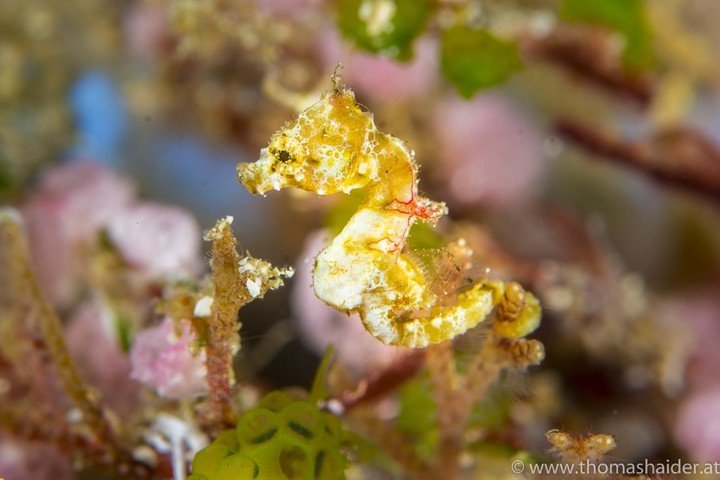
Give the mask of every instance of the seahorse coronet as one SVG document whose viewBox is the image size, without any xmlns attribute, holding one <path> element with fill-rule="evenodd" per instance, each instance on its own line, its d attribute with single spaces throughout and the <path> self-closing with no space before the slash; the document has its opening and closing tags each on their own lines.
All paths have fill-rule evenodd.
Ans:
<svg viewBox="0 0 720 480">
<path fill-rule="evenodd" d="M 476 326 L 490 315 L 495 307 L 505 299 L 502 281 L 482 281 L 458 295 L 456 303 L 448 306 L 430 287 L 430 281 L 405 249 L 411 226 L 418 220 L 434 225 L 448 211 L 446 205 L 421 196 L 418 190 L 418 167 L 413 153 L 402 140 L 378 130 L 371 113 L 361 110 L 350 88 L 334 88 L 321 99 L 275 133 L 257 161 L 237 165 L 238 179 L 254 194 L 293 187 L 325 195 L 365 188 L 366 195 L 359 207 L 342 230 L 316 257 L 313 272 L 313 286 L 316 295 L 327 304 L 343 312 L 358 312 L 366 329 L 385 344 L 412 347 L 420 347 L 450 339 Z M 539 320 L 539 308 L 517 315 L 524 323 L 504 328 L 513 336 L 522 336 L 536 327 Z"/>
</svg>

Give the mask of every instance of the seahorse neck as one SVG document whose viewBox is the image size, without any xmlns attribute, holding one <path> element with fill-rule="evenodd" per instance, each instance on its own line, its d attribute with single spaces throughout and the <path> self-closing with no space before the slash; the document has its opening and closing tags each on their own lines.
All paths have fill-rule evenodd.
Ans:
<svg viewBox="0 0 720 480">
<path fill-rule="evenodd" d="M 386 134 L 378 134 L 378 146 L 372 154 L 376 157 L 377 170 L 377 181 L 369 186 L 365 203 L 370 207 L 385 209 L 396 203 L 402 203 L 409 204 L 414 201 L 417 195 L 416 178 L 417 171 L 412 154 L 398 139 Z"/>
</svg>

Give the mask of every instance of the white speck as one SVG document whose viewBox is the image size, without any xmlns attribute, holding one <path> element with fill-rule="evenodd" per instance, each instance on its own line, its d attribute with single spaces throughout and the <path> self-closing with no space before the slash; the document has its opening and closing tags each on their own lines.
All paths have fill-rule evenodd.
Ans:
<svg viewBox="0 0 720 480">
<path fill-rule="evenodd" d="M 133 450 L 132 455 L 134 459 L 146 465 L 153 467 L 157 465 L 158 461 L 158 457 L 156 452 L 150 447 L 146 445 L 141 445 Z"/>
<path fill-rule="evenodd" d="M 193 455 L 207 444 L 207 438 L 191 424 L 177 417 L 163 413 L 158 414 L 154 423 L 143 435 L 145 442 L 149 444 L 159 453 L 170 453 L 173 472 L 173 480 L 186 480 L 186 457 L 188 453 Z"/>
<path fill-rule="evenodd" d="M 562 152 L 564 148 L 564 144 L 562 140 L 557 137 L 553 136 L 548 136 L 543 142 L 542 149 L 545 156 L 549 158 L 557 158 Z"/>
<path fill-rule="evenodd" d="M 173 344 L 177 344 L 180 340 L 180 336 L 177 330 L 173 329 L 168 333 L 167 338 L 168 343 Z"/>
<path fill-rule="evenodd" d="M 246 287 L 248 291 L 248 292 L 253 298 L 257 297 L 260 293 L 261 288 L 261 284 L 259 279 L 251 280 L 253 279 L 248 279 L 246 282 Z"/>
<path fill-rule="evenodd" d="M 249 258 L 247 257 L 242 257 L 238 264 L 238 270 L 241 274 L 248 271 L 252 269 L 253 267 L 249 262 Z"/>
<path fill-rule="evenodd" d="M 345 410 L 343 405 L 339 400 L 335 399 L 331 399 L 327 402 L 326 407 L 329 411 L 335 415 L 343 415 Z"/>
<path fill-rule="evenodd" d="M 144 436 L 144 440 L 152 446 L 156 450 L 161 453 L 167 453 L 170 449 L 170 443 L 159 433 L 155 431 L 148 431 Z"/>
<path fill-rule="evenodd" d="M 16 209 L 9 207 L 2 207 L 0 210 L 0 220 L 5 221 L 9 221 L 16 224 L 22 224 L 22 218 L 20 214 Z"/>
<path fill-rule="evenodd" d="M 215 298 L 209 296 L 205 296 L 198 300 L 194 308 L 193 316 L 202 318 L 209 317 L 212 313 L 212 306 Z"/>
<path fill-rule="evenodd" d="M 82 411 L 81 410 L 77 408 L 72 408 L 67 414 L 67 420 L 71 423 L 77 423 L 81 421 L 82 421 L 83 417 Z"/>
<path fill-rule="evenodd" d="M 543 12 L 535 15 L 531 20 L 530 24 L 530 28 L 535 35 L 541 36 L 545 36 L 549 34 L 554 26 L 557 22 L 555 16 L 548 13 Z"/>
</svg>

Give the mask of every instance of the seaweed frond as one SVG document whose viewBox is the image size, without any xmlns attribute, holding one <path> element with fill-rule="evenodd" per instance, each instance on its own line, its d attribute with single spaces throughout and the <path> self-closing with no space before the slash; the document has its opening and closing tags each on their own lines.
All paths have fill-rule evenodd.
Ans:
<svg viewBox="0 0 720 480">
<path fill-rule="evenodd" d="M 37 337 L 29 343 L 39 358 L 47 358 L 54 369 L 59 384 L 75 406 L 79 415 L 79 421 L 89 435 L 90 441 L 98 444 L 104 455 L 114 461 L 120 454 L 114 431 L 96 394 L 82 379 L 69 353 L 63 337 L 60 320 L 44 296 L 31 269 L 29 252 L 19 213 L 11 208 L 2 208 L 0 212 L 0 283 L 4 286 L 0 295 L 0 307 L 3 331 L 6 336 L 12 332 L 19 333 L 31 329 Z M 18 338 L 14 337 L 0 342 L 0 346 L 4 351 Z M 29 356 L 24 356 L 15 360 L 22 361 L 33 356 L 31 351 Z M 51 398 L 45 398 L 47 402 L 58 402 Z"/>
<path fill-rule="evenodd" d="M 289 268 L 277 268 L 264 261 L 248 255 L 243 257 L 237 252 L 237 241 L 231 229 L 232 217 L 228 217 L 218 221 L 215 226 L 206 233 L 205 239 L 210 242 L 212 295 L 201 298 L 195 305 L 193 317 L 205 317 L 207 378 L 209 389 L 209 407 L 206 421 L 215 428 L 234 423 L 234 417 L 230 404 L 231 394 L 230 390 L 234 380 L 232 365 L 232 357 L 240 349 L 240 340 L 239 331 L 242 325 L 238 320 L 238 312 L 243 306 L 257 298 L 262 298 L 268 290 L 273 290 L 283 285 L 283 279 L 292 276 L 293 270 Z"/>
</svg>

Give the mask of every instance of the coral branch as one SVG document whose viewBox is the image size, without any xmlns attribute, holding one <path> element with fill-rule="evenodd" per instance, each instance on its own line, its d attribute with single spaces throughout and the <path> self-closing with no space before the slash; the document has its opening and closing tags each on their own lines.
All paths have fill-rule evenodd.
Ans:
<svg viewBox="0 0 720 480">
<path fill-rule="evenodd" d="M 462 450 L 465 425 L 469 413 L 461 402 L 456 401 L 458 388 L 461 380 L 456 373 L 451 341 L 428 347 L 427 366 L 432 384 L 438 416 L 439 446 L 439 465 L 443 466 L 445 477 L 451 480 L 457 477 L 459 465 L 459 457 Z"/>
<path fill-rule="evenodd" d="M 620 52 L 607 31 L 586 26 L 559 24 L 548 33 L 541 36 L 526 36 L 522 41 L 524 52 L 529 57 L 549 61 L 565 68 L 587 80 L 607 89 L 612 92 L 631 99 L 645 106 L 651 101 L 653 93 L 653 80 L 648 74 L 629 72 L 622 64 Z"/>
<path fill-rule="evenodd" d="M 374 443 L 400 466 L 413 480 L 428 480 L 440 478 L 438 470 L 418 456 L 408 438 L 386 423 L 376 417 L 368 415 L 356 415 L 354 418 L 360 425 L 363 431 L 364 436 Z"/>
<path fill-rule="evenodd" d="M 627 141 L 615 134 L 594 130 L 588 127 L 569 121 L 560 121 L 556 128 L 560 134 L 592 153 L 602 156 L 623 165 L 631 167 L 664 183 L 710 198 L 715 201 L 720 201 L 720 152 L 705 136 L 698 132 L 684 128 L 663 131 L 648 140 Z"/>
<path fill-rule="evenodd" d="M 493 334 L 486 339 L 483 347 L 470 364 L 465 376 L 464 392 L 469 399 L 478 399 L 484 397 L 488 389 L 503 369 L 512 367 L 523 369 L 540 364 L 544 358 L 544 347 L 539 341 L 530 339 L 510 339 Z"/>
<path fill-rule="evenodd" d="M 236 249 L 236 241 L 232 233 L 229 222 L 222 220 L 206 235 L 205 239 L 211 241 L 211 267 L 215 293 L 213 304 L 213 320 L 208 324 L 206 355 L 207 376 L 210 403 L 207 421 L 219 427 L 226 427 L 234 423 L 230 405 L 230 389 L 232 381 L 232 364 L 233 348 L 238 348 L 239 344 L 238 332 L 241 325 L 237 319 L 238 311 L 242 305 L 239 267 L 240 257 Z"/>
<path fill-rule="evenodd" d="M 161 458 L 161 463 L 152 469 L 124 454 L 113 465 L 107 465 L 107 450 L 104 445 L 90 439 L 81 433 L 66 429 L 61 435 L 49 435 L 44 426 L 27 421 L 27 416 L 11 408 L 0 412 L 0 424 L 5 432 L 16 437 L 35 442 L 51 442 L 62 452 L 72 457 L 82 458 L 86 465 L 91 465 L 108 474 L 120 474 L 125 478 L 165 480 L 169 477 L 165 472 L 165 466 Z M 47 421 L 59 421 L 58 417 Z"/>
<path fill-rule="evenodd" d="M 218 430 L 236 423 L 230 405 L 230 390 L 234 380 L 232 365 L 232 357 L 240 348 L 238 311 L 245 305 L 256 298 L 262 298 L 267 291 L 281 287 L 284 277 L 292 276 L 292 269 L 282 269 L 274 268 L 268 263 L 250 256 L 241 257 L 237 250 L 237 242 L 231 228 L 232 216 L 218 221 L 214 227 L 206 233 L 205 239 L 211 243 L 211 258 L 210 263 L 213 288 L 213 295 L 200 300 L 211 307 L 207 328 L 206 362 L 210 404 L 206 420 L 211 430 Z M 193 315 L 200 317 L 204 316 L 199 302 Z"/>
<path fill-rule="evenodd" d="M 26 318 L 35 318 L 43 339 L 43 344 L 57 372 L 60 383 L 67 394 L 82 414 L 82 419 L 94 436 L 105 448 L 108 455 L 113 456 L 118 454 L 113 431 L 94 393 L 83 382 L 66 348 L 59 319 L 42 294 L 30 267 L 30 258 L 19 215 L 16 211 L 5 208 L 0 211 L 0 247 L 3 251 L 3 284 L 8 292 L 2 297 L 2 309 L 25 311 Z"/>
<path fill-rule="evenodd" d="M 427 360 L 427 367 L 430 374 L 438 412 L 439 444 L 439 463 L 442 467 L 444 477 L 450 479 L 457 477 L 459 469 L 459 460 L 464 447 L 464 431 L 473 406 L 486 395 L 489 388 L 497 379 L 502 371 L 509 368 L 524 369 L 530 366 L 538 365 L 544 358 L 544 347 L 539 341 L 520 338 L 509 338 L 493 331 L 484 340 L 463 376 L 459 376 L 455 371 L 452 346 L 449 342 L 431 347 L 428 351 Z"/>
<path fill-rule="evenodd" d="M 406 381 L 419 371 L 423 364 L 425 359 L 425 351 L 419 349 L 410 352 L 397 360 L 381 371 L 373 374 L 369 377 L 361 380 L 354 389 L 345 391 L 339 394 L 337 398 L 345 411 L 349 410 L 361 405 L 377 400 L 394 391 L 400 385 Z"/>
</svg>

